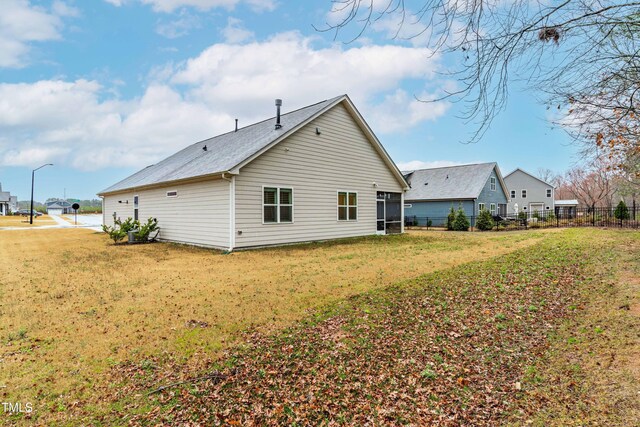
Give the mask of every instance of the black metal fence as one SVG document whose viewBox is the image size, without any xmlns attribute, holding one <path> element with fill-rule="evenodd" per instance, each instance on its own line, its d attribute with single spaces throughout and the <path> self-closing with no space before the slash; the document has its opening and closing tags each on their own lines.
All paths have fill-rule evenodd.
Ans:
<svg viewBox="0 0 640 427">
<path fill-rule="evenodd" d="M 626 211 L 616 212 L 616 207 L 597 207 L 595 208 L 558 208 L 554 211 L 526 212 L 521 212 L 517 215 L 511 214 L 504 216 L 493 216 L 494 225 L 492 229 L 497 231 L 510 230 L 533 229 L 556 227 L 599 227 L 640 229 L 640 208 L 630 207 Z M 405 227 L 418 227 L 430 229 L 446 229 L 448 217 L 427 217 L 405 216 Z M 475 229 L 478 216 L 467 216 L 472 229 Z"/>
</svg>

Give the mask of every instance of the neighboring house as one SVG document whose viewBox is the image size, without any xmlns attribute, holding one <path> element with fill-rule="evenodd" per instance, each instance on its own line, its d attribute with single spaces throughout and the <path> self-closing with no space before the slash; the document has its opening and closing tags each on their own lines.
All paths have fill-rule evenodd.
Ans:
<svg viewBox="0 0 640 427">
<path fill-rule="evenodd" d="M 11 196 L 10 192 L 2 191 L 2 187 L 0 183 L 0 216 L 4 216 L 12 213 L 17 211 L 17 196 Z"/>
<path fill-rule="evenodd" d="M 103 222 L 111 226 L 115 219 L 136 218 L 143 221 L 150 217 L 158 218 L 160 239 L 228 250 L 385 233 L 399 233 L 403 231 L 402 212 L 404 191 L 409 187 L 401 174 L 348 96 L 343 95 L 280 116 L 279 105 L 276 117 L 191 145 L 156 164 L 147 167 L 99 193 L 103 200 Z"/>
<path fill-rule="evenodd" d="M 57 200 L 51 201 L 46 203 L 47 214 L 52 215 L 61 215 L 66 214 L 73 213 L 72 204 L 65 200 Z"/>
<path fill-rule="evenodd" d="M 576 210 L 579 204 L 578 200 L 572 199 L 568 200 L 554 200 L 555 210 L 555 215 L 561 218 L 574 218 L 576 215 Z"/>
<path fill-rule="evenodd" d="M 429 219 L 435 227 L 446 222 L 446 218 L 452 207 L 456 210 L 461 206 L 468 217 L 475 217 L 483 207 L 494 215 L 506 215 L 508 199 L 507 190 L 497 163 L 486 163 L 465 165 L 418 170 L 406 173 L 405 177 L 412 188 L 405 193 L 405 215 L 410 223 L 413 216 L 419 224 Z"/>
<path fill-rule="evenodd" d="M 541 212 L 554 212 L 554 186 L 519 168 L 505 176 L 504 180 L 509 190 L 509 195 L 510 201 L 508 205 L 508 213 L 511 214 L 515 213 L 515 207 L 517 204 L 517 211 L 531 214 L 536 211 Z"/>
</svg>

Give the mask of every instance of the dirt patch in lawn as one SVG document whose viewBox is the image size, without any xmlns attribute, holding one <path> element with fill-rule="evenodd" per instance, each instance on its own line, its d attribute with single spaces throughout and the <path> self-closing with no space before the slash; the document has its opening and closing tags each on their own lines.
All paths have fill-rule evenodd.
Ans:
<svg viewBox="0 0 640 427">
<path fill-rule="evenodd" d="M 249 328 L 265 332 L 278 330 L 305 316 L 308 311 L 369 290 L 383 288 L 399 281 L 473 261 L 493 258 L 536 243 L 551 236 L 552 232 L 492 233 L 460 233 L 418 232 L 397 236 L 383 236 L 242 252 L 225 255 L 217 251 L 171 244 L 129 245 L 114 246 L 104 234 L 75 229 L 0 232 L 0 278 L 0 386 L 0 397 L 5 401 L 31 402 L 35 410 L 29 422 L 72 417 L 77 411 L 99 413 L 106 409 L 94 390 L 110 381 L 106 372 L 126 361 L 140 363 L 157 358 L 170 358 L 177 363 L 198 366 L 205 360 L 215 359 Z"/>
</svg>

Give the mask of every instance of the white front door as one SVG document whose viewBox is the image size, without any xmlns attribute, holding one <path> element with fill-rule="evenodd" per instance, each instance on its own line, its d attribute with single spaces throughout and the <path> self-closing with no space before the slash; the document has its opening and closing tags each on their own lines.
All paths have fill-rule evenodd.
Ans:
<svg viewBox="0 0 640 427">
<path fill-rule="evenodd" d="M 542 213 L 544 209 L 544 204 L 542 203 L 531 203 L 530 206 L 530 213 L 532 214 L 535 212 Z"/>
</svg>

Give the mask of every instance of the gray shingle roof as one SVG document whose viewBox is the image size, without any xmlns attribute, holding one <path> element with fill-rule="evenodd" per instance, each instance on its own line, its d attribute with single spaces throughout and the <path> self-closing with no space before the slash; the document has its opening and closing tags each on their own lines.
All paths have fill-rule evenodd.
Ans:
<svg viewBox="0 0 640 427">
<path fill-rule="evenodd" d="M 343 95 L 281 115 L 281 129 L 275 130 L 275 118 L 271 118 L 240 129 L 236 132 L 231 132 L 198 142 L 189 146 L 156 164 L 146 167 L 121 181 L 101 191 L 98 195 L 139 187 L 215 174 L 230 171 L 281 137 L 287 134 L 312 117 L 342 100 L 347 95 Z M 207 150 L 202 149 L 206 146 Z"/>
<path fill-rule="evenodd" d="M 492 171 L 497 165 L 495 162 L 487 163 L 455 166 L 418 170 L 407 173 L 406 177 L 412 188 L 405 193 L 405 200 L 448 200 L 473 199 L 478 197 L 490 175 Z"/>
</svg>

